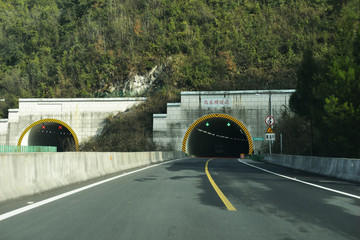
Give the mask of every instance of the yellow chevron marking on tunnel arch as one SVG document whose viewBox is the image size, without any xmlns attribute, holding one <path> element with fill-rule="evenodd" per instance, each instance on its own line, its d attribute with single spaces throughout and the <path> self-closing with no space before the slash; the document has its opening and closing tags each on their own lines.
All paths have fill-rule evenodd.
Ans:
<svg viewBox="0 0 360 240">
<path fill-rule="evenodd" d="M 193 129 L 201 122 L 207 119 L 212 118 L 222 118 L 230 120 L 236 123 L 244 132 L 247 138 L 249 146 L 249 154 L 252 154 L 253 150 L 253 144 L 251 136 L 244 124 L 237 119 L 229 115 L 225 114 L 217 113 L 212 114 L 206 115 L 196 120 L 188 129 L 183 139 L 182 147 L 182 151 L 186 153 L 186 146 L 188 138 Z"/>
<path fill-rule="evenodd" d="M 47 122 L 52 122 L 60 124 L 67 128 L 70 132 L 74 138 L 74 139 L 76 146 L 76 151 L 79 151 L 79 142 L 77 136 L 70 126 L 64 122 L 61 121 L 56 119 L 48 118 L 50 119 L 42 119 L 35 122 L 30 125 L 24 130 L 19 139 L 18 142 L 17 146 L 21 146 L 22 141 L 27 132 L 33 127 L 39 124 Z"/>
</svg>

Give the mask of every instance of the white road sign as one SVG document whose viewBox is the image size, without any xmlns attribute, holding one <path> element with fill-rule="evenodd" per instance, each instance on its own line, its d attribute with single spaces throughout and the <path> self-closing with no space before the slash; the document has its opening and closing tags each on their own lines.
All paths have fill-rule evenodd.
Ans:
<svg viewBox="0 0 360 240">
<path fill-rule="evenodd" d="M 275 141 L 275 133 L 266 133 L 265 136 L 265 140 L 270 141 Z"/>
</svg>

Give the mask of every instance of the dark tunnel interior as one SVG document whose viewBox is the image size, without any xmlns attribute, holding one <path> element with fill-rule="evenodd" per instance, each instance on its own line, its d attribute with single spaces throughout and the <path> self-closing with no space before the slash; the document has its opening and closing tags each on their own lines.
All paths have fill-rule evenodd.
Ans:
<svg viewBox="0 0 360 240">
<path fill-rule="evenodd" d="M 188 154 L 193 155 L 199 157 L 239 157 L 241 153 L 248 154 L 249 152 L 249 145 L 248 140 L 245 133 L 241 127 L 233 121 L 229 120 L 225 118 L 218 118 L 214 117 L 202 121 L 196 125 L 189 135 L 187 142 L 187 150 Z"/>
<path fill-rule="evenodd" d="M 73 136 L 69 130 L 64 126 L 58 123 L 52 122 L 45 122 L 32 127 L 29 134 L 28 143 L 29 146 L 56 146 L 58 152 L 73 151 L 75 150 L 75 141 Z"/>
</svg>

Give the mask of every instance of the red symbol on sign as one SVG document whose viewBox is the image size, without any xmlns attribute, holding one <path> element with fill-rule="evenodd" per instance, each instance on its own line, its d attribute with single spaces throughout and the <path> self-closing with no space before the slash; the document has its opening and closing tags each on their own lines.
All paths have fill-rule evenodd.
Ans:
<svg viewBox="0 0 360 240">
<path fill-rule="evenodd" d="M 42 129 L 45 129 L 45 125 L 42 125 Z"/>
<path fill-rule="evenodd" d="M 63 126 L 59 125 L 59 129 L 62 129 L 62 127 Z"/>
</svg>

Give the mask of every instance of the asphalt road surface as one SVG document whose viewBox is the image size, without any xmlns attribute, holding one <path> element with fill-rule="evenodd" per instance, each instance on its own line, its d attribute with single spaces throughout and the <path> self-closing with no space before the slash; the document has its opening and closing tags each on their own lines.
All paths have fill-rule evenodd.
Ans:
<svg viewBox="0 0 360 240">
<path fill-rule="evenodd" d="M 262 239 L 293 240 L 304 239 L 327 240 L 360 239 L 360 185 L 325 177 L 318 176 L 247 159 L 242 162 L 237 159 L 225 159 L 189 158 L 170 162 L 120 177 L 64 197 L 63 195 L 56 200 L 43 205 L 46 195 L 34 196 L 34 203 L 27 205 L 34 208 L 27 211 L 8 209 L 4 213 L 4 208 L 9 208 L 9 204 L 0 206 L 0 240 L 73 240 L 95 240 L 182 239 Z M 301 182 L 273 174 L 273 172 L 303 181 Z M 225 201 L 229 202 L 233 208 L 225 205 Z M 221 192 L 215 191 L 216 185 Z"/>
</svg>

